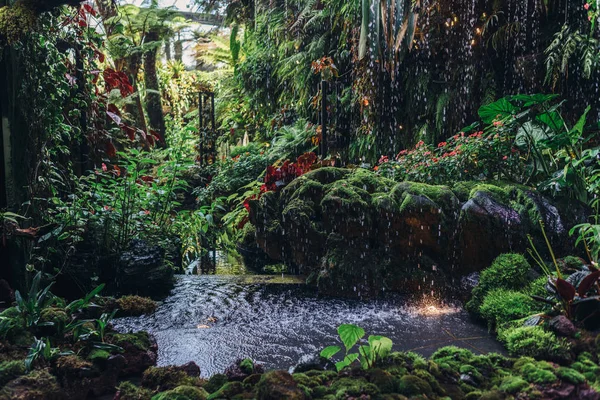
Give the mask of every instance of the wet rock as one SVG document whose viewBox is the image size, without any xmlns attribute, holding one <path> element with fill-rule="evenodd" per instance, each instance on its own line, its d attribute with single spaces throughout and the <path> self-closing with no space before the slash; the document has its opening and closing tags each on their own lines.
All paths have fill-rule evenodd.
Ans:
<svg viewBox="0 0 600 400">
<path fill-rule="evenodd" d="M 423 282 L 429 282 L 437 277 L 440 281 L 478 271 L 489 266 L 498 255 L 508 252 L 524 252 L 529 245 L 526 235 L 531 234 L 541 253 L 545 248 L 539 221 L 544 221 L 547 233 L 557 245 L 555 251 L 559 257 L 573 251 L 573 241 L 564 239 L 569 229 L 585 219 L 585 205 L 554 202 L 522 186 L 473 182 L 465 182 L 452 188 L 409 182 L 398 183 L 362 169 L 352 171 L 327 167 L 310 172 L 295 180 L 279 192 L 267 192 L 258 200 L 250 201 L 250 222 L 254 225 L 256 243 L 271 259 L 285 263 L 289 270 L 305 274 L 325 292 L 337 291 L 347 295 L 373 295 L 383 290 L 418 290 Z"/>
<path fill-rule="evenodd" d="M 201 373 L 200 367 L 195 363 L 195 362 L 191 361 L 179 367 L 181 370 L 185 372 L 188 376 L 193 377 L 199 377 Z"/>
<path fill-rule="evenodd" d="M 257 386 L 258 390 L 257 395 L 258 400 L 278 400 L 282 399 L 295 400 L 302 400 L 306 398 L 305 394 L 298 386 L 294 379 L 288 372 L 282 371 L 271 371 L 265 374 L 264 374 Z"/>
<path fill-rule="evenodd" d="M 573 323 L 565 316 L 560 315 L 551 319 L 548 323 L 548 325 L 552 331 L 554 331 L 557 335 L 565 337 L 573 337 L 577 332 L 577 330 Z"/>
<path fill-rule="evenodd" d="M 67 398 L 61 389 L 55 377 L 46 369 L 42 370 L 36 370 L 28 374 L 15 379 L 6 384 L 0 391 L 0 399 L 39 400 L 61 400 Z"/>
<path fill-rule="evenodd" d="M 459 247 L 461 254 L 460 264 L 467 270 L 476 270 L 491 264 L 496 256 L 503 253 L 518 252 L 525 250 L 526 244 L 526 233 L 521 229 L 523 221 L 519 213 L 507 204 L 503 204 L 494 198 L 492 194 L 482 191 L 477 191 L 474 196 L 462 206 L 458 222 L 459 236 Z"/>
<path fill-rule="evenodd" d="M 112 334 L 107 339 L 110 343 L 121 347 L 124 351 L 122 354 L 125 360 L 125 364 L 121 372 L 121 376 L 128 376 L 140 374 L 150 367 L 156 364 L 158 347 L 154 338 L 146 332 L 140 332 L 125 334 Z"/>
<path fill-rule="evenodd" d="M 179 386 L 194 386 L 199 384 L 199 375 L 192 376 L 187 372 L 196 373 L 190 370 L 191 365 L 186 364 L 185 368 L 182 366 L 152 367 L 148 368 L 143 374 L 142 379 L 142 386 L 143 386 L 151 390 L 162 391 L 173 389 Z"/>
<path fill-rule="evenodd" d="M 253 363 L 251 359 L 245 358 L 247 359 L 240 359 L 226 369 L 224 373 L 227 377 L 229 381 L 241 381 L 250 375 L 263 373 L 264 369 L 262 365 Z"/>
<path fill-rule="evenodd" d="M 122 253 L 119 259 L 119 264 L 117 270 L 117 289 L 122 293 L 126 293 L 157 296 L 168 293 L 172 287 L 173 270 L 165 263 L 165 251 L 159 246 L 153 246 L 142 240 L 136 239 L 132 241 L 129 250 Z"/>
</svg>

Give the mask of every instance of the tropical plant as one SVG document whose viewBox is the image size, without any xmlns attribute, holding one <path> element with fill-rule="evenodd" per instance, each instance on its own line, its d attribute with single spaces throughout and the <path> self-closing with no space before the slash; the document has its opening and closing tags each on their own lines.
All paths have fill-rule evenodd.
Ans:
<svg viewBox="0 0 600 400">
<path fill-rule="evenodd" d="M 364 369 L 373 368 L 377 363 L 386 359 L 391 352 L 393 344 L 389 338 L 382 336 L 369 336 L 367 342 L 358 346 L 358 353 L 349 353 L 361 340 L 365 335 L 365 331 L 361 328 L 355 325 L 349 324 L 343 324 L 339 326 L 337 331 L 345 349 L 345 353 L 343 359 L 335 363 L 337 371 L 340 371 L 359 359 L 361 365 Z M 330 346 L 325 348 L 320 352 L 320 356 L 328 360 L 332 359 L 336 355 L 342 350 L 340 346 Z"/>
<path fill-rule="evenodd" d="M 37 339 L 36 337 L 34 342 L 30 348 L 27 356 L 25 359 L 25 366 L 27 371 L 31 371 L 33 369 L 35 362 L 39 360 L 43 360 L 47 362 L 50 362 L 62 356 L 66 356 L 76 354 L 70 350 L 63 351 L 57 347 L 52 347 L 49 338 L 45 338 Z"/>
<path fill-rule="evenodd" d="M 555 256 L 551 245 L 545 232 L 544 225 L 540 222 L 542 230 L 554 267 L 554 272 L 546 265 L 529 236 L 531 246 L 529 253 L 547 277 L 548 281 L 546 285 L 548 296 L 544 298 L 536 295 L 531 296 L 535 299 L 551 305 L 553 314 L 562 314 L 571 319 L 576 320 L 584 324 L 594 324 L 600 314 L 600 271 L 593 264 L 581 265 L 577 271 L 566 277 L 561 270 Z M 537 315 L 527 323 L 534 324 L 541 319 L 541 315 Z"/>
<path fill-rule="evenodd" d="M 57 302 L 57 298 L 49 291 L 55 282 L 52 282 L 44 288 L 41 288 L 42 272 L 37 272 L 32 280 L 28 294 L 24 297 L 18 290 L 15 293 L 16 309 L 22 316 L 27 328 L 50 324 L 52 322 L 40 323 L 40 317 L 43 310 L 53 305 Z"/>
</svg>

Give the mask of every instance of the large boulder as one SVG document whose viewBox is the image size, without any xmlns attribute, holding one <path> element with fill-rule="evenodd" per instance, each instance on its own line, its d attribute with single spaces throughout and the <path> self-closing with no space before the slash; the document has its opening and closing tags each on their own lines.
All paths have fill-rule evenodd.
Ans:
<svg viewBox="0 0 600 400">
<path fill-rule="evenodd" d="M 450 187 L 410 182 L 395 182 L 363 169 L 351 170 L 326 167 L 315 170 L 300 177 L 278 192 L 266 192 L 260 199 L 250 202 L 250 220 L 255 229 L 256 243 L 271 259 L 285 263 L 291 270 L 308 275 L 324 292 L 351 295 L 373 295 L 382 290 L 417 290 L 437 279 L 446 280 L 486 268 L 500 254 L 508 252 L 524 252 L 530 244 L 527 238 L 530 234 L 538 250 L 543 253 L 547 250 L 540 225 L 541 220 L 558 256 L 573 252 L 573 242 L 568 239 L 568 229 L 585 219 L 585 205 L 570 201 L 568 205 L 551 201 L 527 187 L 499 183 L 463 182 Z"/>
<path fill-rule="evenodd" d="M 150 296 L 159 296 L 167 294 L 172 287 L 173 275 L 173 271 L 165 261 L 165 250 L 159 246 L 154 246 L 140 239 L 136 239 L 131 242 L 129 250 L 122 253 L 119 258 L 116 279 L 117 290 L 123 294 L 136 294 Z"/>
</svg>

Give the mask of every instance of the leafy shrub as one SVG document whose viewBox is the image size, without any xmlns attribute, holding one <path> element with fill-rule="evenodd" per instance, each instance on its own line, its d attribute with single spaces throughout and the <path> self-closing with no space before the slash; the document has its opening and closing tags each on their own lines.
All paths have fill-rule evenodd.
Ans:
<svg viewBox="0 0 600 400">
<path fill-rule="evenodd" d="M 479 310 L 480 315 L 488 321 L 490 328 L 514 320 L 529 316 L 541 308 L 539 304 L 529 296 L 520 292 L 503 289 L 494 289 L 487 294 Z"/>
<path fill-rule="evenodd" d="M 482 271 L 478 285 L 473 290 L 470 301 L 466 305 L 467 310 L 472 313 L 478 314 L 486 294 L 494 289 L 501 289 L 515 290 L 525 288 L 529 283 L 527 276 L 531 266 L 523 256 L 518 254 L 503 254 L 496 258 L 490 267 Z"/>
<path fill-rule="evenodd" d="M 486 133 L 479 131 L 469 135 L 463 132 L 452 137 L 434 147 L 421 141 L 411 150 L 402 150 L 393 161 L 384 155 L 380 159 L 378 165 L 375 169 L 383 176 L 400 181 L 406 180 L 420 182 L 440 184 L 458 180 L 478 180 L 506 178 L 513 179 L 521 173 L 521 165 L 519 159 L 519 154 L 512 146 L 514 137 L 496 132 Z"/>
<path fill-rule="evenodd" d="M 563 360 L 569 358 L 570 344 L 564 339 L 558 338 L 554 333 L 547 331 L 542 326 L 521 326 L 521 327 L 502 329 L 498 331 L 498 337 L 506 346 L 511 355 L 520 356 L 528 356 L 540 359 L 559 359 Z"/>
</svg>

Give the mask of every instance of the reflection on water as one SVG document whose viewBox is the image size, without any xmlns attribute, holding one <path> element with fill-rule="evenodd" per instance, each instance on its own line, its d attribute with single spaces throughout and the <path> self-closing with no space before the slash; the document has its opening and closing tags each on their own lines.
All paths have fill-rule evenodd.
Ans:
<svg viewBox="0 0 600 400">
<path fill-rule="evenodd" d="M 326 346 L 337 342 L 336 327 L 343 323 L 353 323 L 362 327 L 370 334 L 380 334 L 392 338 L 396 350 L 414 350 L 424 355 L 430 355 L 437 347 L 452 344 L 484 352 L 492 351 L 501 352 L 503 348 L 488 335 L 486 328 L 473 323 L 465 312 L 458 308 L 430 301 L 405 304 L 406 300 L 398 296 L 389 296 L 384 299 L 364 301 L 318 297 L 312 289 L 301 284 L 275 277 L 273 282 L 264 277 L 257 278 L 240 276 L 188 275 L 177 277 L 177 283 L 171 294 L 151 317 L 119 318 L 115 324 L 118 330 L 145 329 L 154 334 L 159 344 L 159 365 L 181 364 L 194 360 L 201 368 L 203 377 L 222 371 L 238 358 L 250 357 L 270 368 L 288 369 L 299 362 L 308 360 Z"/>
</svg>

